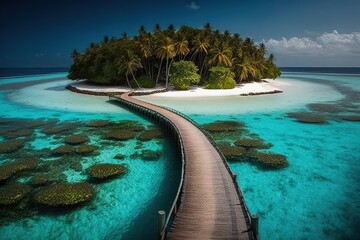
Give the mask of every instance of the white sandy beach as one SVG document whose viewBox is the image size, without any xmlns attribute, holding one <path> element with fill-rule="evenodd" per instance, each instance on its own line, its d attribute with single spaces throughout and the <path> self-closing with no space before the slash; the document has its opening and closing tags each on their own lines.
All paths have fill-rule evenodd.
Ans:
<svg viewBox="0 0 360 240">
<path fill-rule="evenodd" d="M 205 89 L 204 87 L 196 86 L 193 87 L 189 90 L 182 91 L 171 89 L 167 92 L 157 93 L 152 94 L 152 96 L 163 97 L 181 98 L 184 97 L 205 97 L 228 96 L 251 95 L 261 94 L 272 93 L 276 91 L 282 91 L 281 87 L 289 84 L 271 79 L 263 79 L 263 82 L 256 82 L 241 84 L 237 85 L 234 89 L 223 89 L 219 90 L 209 89 Z M 131 89 L 126 87 L 110 86 L 102 86 L 90 85 L 83 80 L 69 85 L 76 88 L 82 91 L 87 91 L 95 93 L 107 93 L 105 92 L 120 93 L 125 92 Z M 147 92 L 163 90 L 163 87 L 158 87 L 154 89 L 137 89 L 136 92 Z"/>
</svg>

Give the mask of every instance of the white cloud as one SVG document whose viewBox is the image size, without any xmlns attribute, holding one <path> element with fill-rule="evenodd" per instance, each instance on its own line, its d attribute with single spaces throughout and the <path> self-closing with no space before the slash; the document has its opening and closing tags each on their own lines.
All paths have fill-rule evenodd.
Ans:
<svg viewBox="0 0 360 240">
<path fill-rule="evenodd" d="M 263 41 L 267 48 L 268 52 L 275 54 L 278 59 L 289 60 L 296 62 L 301 62 L 305 65 L 312 62 L 317 61 L 316 65 L 321 65 L 322 61 L 331 61 L 328 59 L 332 59 L 333 64 L 351 64 L 355 65 L 360 63 L 360 32 L 344 33 L 340 33 L 335 30 L 329 33 L 327 31 L 319 36 L 314 36 L 310 38 L 306 37 L 299 37 L 283 38 L 279 40 L 271 39 L 267 41 Z"/>
<path fill-rule="evenodd" d="M 197 5 L 196 2 L 192 1 L 194 2 L 192 2 L 188 5 L 186 5 L 186 7 L 192 10 L 198 10 L 200 7 L 200 5 Z"/>
<path fill-rule="evenodd" d="M 44 55 L 44 53 L 37 53 L 36 52 L 35 57 L 43 57 Z"/>
<path fill-rule="evenodd" d="M 308 38 L 303 38 L 293 37 L 289 39 L 283 38 L 281 40 L 277 40 L 271 39 L 264 43 L 270 52 L 282 53 L 286 52 L 289 54 L 308 53 L 312 53 L 315 51 L 319 51 L 323 46 L 316 42 Z"/>
<path fill-rule="evenodd" d="M 360 33 L 356 32 L 345 34 L 341 34 L 334 30 L 333 32 L 329 33 L 326 32 L 316 38 L 311 39 L 306 37 L 293 37 L 289 39 L 283 38 L 280 40 L 271 39 L 264 42 L 269 52 L 279 53 L 284 54 L 291 54 L 296 53 L 314 55 L 321 55 L 328 56 L 333 55 L 356 54 L 360 54 L 359 50 L 360 48 Z"/>
</svg>

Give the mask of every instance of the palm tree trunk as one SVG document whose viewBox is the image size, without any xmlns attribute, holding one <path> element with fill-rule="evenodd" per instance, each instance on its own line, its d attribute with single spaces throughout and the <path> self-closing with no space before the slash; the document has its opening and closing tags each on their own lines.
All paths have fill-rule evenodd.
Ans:
<svg viewBox="0 0 360 240">
<path fill-rule="evenodd" d="M 157 77 L 156 80 L 156 86 L 158 83 L 159 78 L 162 65 L 163 59 L 162 57 L 158 71 Z"/>
<path fill-rule="evenodd" d="M 131 74 L 133 78 L 133 79 L 136 83 L 139 89 L 140 87 L 141 89 L 141 86 L 136 79 L 132 71 Z"/>
<path fill-rule="evenodd" d="M 166 85 L 165 86 L 167 90 L 168 86 L 168 62 L 169 58 L 167 56 L 166 61 L 166 68 L 165 72 L 166 70 L 165 74 L 166 76 L 165 75 L 166 79 Z"/>
<path fill-rule="evenodd" d="M 172 59 L 171 60 L 168 67 L 167 76 L 169 77 L 167 77 L 169 81 L 169 79 L 171 66 L 174 60 L 174 58 Z"/>
<path fill-rule="evenodd" d="M 127 83 L 130 88 L 132 89 L 132 88 L 129 81 L 128 76 L 128 74 L 125 74 Z"/>
</svg>

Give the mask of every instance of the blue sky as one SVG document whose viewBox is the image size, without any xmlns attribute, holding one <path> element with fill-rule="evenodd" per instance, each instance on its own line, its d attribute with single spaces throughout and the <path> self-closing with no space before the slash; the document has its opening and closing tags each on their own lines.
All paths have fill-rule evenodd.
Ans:
<svg viewBox="0 0 360 240">
<path fill-rule="evenodd" d="M 201 27 L 206 23 L 210 23 L 213 27 L 221 31 L 229 30 L 233 33 L 238 33 L 243 37 L 251 37 L 256 42 L 264 41 L 269 52 L 274 53 L 279 66 L 360 66 L 360 0 L 269 0 L 207 1 L 203 0 L 193 1 L 179 1 L 105 0 L 99 1 L 61 0 L 0 0 L 0 67 L 55 67 L 70 66 L 71 62 L 70 54 L 73 49 L 83 50 L 92 42 L 100 42 L 105 35 L 112 36 L 120 36 L 122 32 L 127 32 L 130 36 L 135 35 L 141 24 L 151 31 L 157 22 L 165 29 L 170 23 L 176 26 L 187 25 L 194 27 Z"/>
</svg>

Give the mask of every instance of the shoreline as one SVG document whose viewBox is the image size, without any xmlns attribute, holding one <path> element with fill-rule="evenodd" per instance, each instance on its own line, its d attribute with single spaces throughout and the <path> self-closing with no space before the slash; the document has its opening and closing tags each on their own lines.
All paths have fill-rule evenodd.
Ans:
<svg viewBox="0 0 360 240">
<path fill-rule="evenodd" d="M 284 91 L 278 87 L 280 87 L 289 84 L 269 79 L 263 79 L 262 82 L 254 82 L 241 84 L 237 85 L 234 89 L 206 89 L 203 87 L 195 86 L 188 90 L 181 90 L 167 89 L 162 87 L 158 87 L 149 89 L 136 89 L 134 93 L 135 96 L 139 96 L 150 95 L 159 97 L 170 98 L 195 97 L 205 97 L 228 96 L 251 96 L 269 94 L 281 93 Z M 65 88 L 73 92 L 84 94 L 99 96 L 109 96 L 118 95 L 126 92 L 132 89 L 127 87 L 111 86 L 98 86 L 87 83 L 86 80 L 82 80 L 75 83 L 68 84 Z"/>
</svg>

